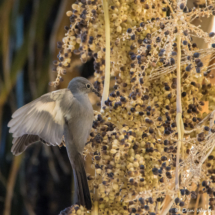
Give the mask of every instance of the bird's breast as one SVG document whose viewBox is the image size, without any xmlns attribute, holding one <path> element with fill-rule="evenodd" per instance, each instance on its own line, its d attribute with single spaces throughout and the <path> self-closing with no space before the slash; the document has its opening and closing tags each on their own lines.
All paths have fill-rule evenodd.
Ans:
<svg viewBox="0 0 215 215">
<path fill-rule="evenodd" d="M 90 101 L 85 99 L 85 100 L 79 103 L 82 105 L 73 106 L 69 112 L 65 115 L 65 117 L 68 123 L 69 129 L 71 135 L 73 140 L 72 141 L 76 146 L 76 147 L 80 153 L 82 152 L 84 147 L 86 143 L 91 130 L 94 116 L 93 109 L 91 104 Z"/>
</svg>

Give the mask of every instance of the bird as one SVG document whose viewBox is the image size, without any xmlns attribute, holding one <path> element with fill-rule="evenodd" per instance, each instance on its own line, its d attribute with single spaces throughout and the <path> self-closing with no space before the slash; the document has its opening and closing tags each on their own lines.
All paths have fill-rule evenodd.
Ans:
<svg viewBox="0 0 215 215">
<path fill-rule="evenodd" d="M 13 138 L 11 151 L 15 156 L 19 155 L 26 150 L 27 147 L 39 141 L 46 143 L 53 146 L 60 146 L 62 138 L 64 137 L 67 152 L 73 171 L 75 190 L 75 204 L 79 204 L 86 207 L 89 211 L 91 209 L 92 205 L 84 164 L 84 159 L 82 155 L 84 147 L 91 130 L 93 122 L 94 114 L 93 108 L 88 96 L 89 93 L 93 92 L 100 97 L 100 95 L 91 82 L 85 78 L 81 77 L 75 77 L 70 82 L 67 88 L 55 91 L 45 94 L 20 108 L 12 114 L 12 119 L 8 122 L 9 133 L 12 133 Z"/>
</svg>

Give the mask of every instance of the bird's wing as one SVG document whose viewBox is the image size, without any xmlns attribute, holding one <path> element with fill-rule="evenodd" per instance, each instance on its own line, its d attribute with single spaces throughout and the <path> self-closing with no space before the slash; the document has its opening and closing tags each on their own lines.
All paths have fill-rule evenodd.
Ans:
<svg viewBox="0 0 215 215">
<path fill-rule="evenodd" d="M 19 109 L 13 113 L 12 118 L 8 125 L 10 128 L 9 132 L 13 134 L 13 146 L 11 151 L 15 154 L 19 154 L 24 151 L 26 147 L 34 142 L 39 141 L 39 138 L 52 145 L 60 145 L 63 134 L 65 120 L 65 116 L 68 112 L 75 100 L 75 99 L 70 90 L 66 89 L 55 91 L 50 93 L 46 94 L 24 106 Z"/>
</svg>

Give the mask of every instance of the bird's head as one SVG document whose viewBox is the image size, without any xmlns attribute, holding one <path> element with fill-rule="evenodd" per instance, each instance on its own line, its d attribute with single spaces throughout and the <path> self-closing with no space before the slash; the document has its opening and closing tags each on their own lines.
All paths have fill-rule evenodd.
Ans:
<svg viewBox="0 0 215 215">
<path fill-rule="evenodd" d="M 73 93 L 83 93 L 87 94 L 93 92 L 98 96 L 101 97 L 101 96 L 98 91 L 94 88 L 93 84 L 87 79 L 82 77 L 76 77 L 74 78 L 70 81 L 70 82 L 68 86 L 68 89 Z"/>
</svg>

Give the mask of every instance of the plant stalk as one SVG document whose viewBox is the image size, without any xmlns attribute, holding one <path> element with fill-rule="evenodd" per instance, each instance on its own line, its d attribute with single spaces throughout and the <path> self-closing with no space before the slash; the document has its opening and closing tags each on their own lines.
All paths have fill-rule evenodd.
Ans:
<svg viewBox="0 0 215 215">
<path fill-rule="evenodd" d="M 94 189 L 94 201 L 93 208 L 91 212 L 91 215 L 98 215 L 98 191 L 95 187 Z M 96 170 L 95 172 L 95 179 L 96 177 Z"/>
<path fill-rule="evenodd" d="M 103 5 L 104 14 L 105 24 L 105 36 L 106 44 L 105 61 L 105 75 L 104 86 L 101 103 L 101 109 L 104 104 L 105 100 L 107 100 L 109 94 L 110 76 L 110 22 L 109 17 L 108 4 L 108 0 L 104 0 L 102 1 Z"/>
<path fill-rule="evenodd" d="M 181 58 L 181 36 L 179 35 L 177 35 L 177 96 L 176 100 L 177 112 L 176 118 L 178 137 L 178 142 L 176 160 L 176 164 L 175 183 L 175 190 L 178 191 L 179 189 L 179 162 L 181 147 L 182 149 L 182 158 L 183 156 L 183 147 L 182 143 L 184 132 L 184 127 L 182 117 L 182 112 L 181 93 L 181 70 L 180 66 Z"/>
<path fill-rule="evenodd" d="M 18 172 L 19 169 L 21 164 L 22 158 L 22 156 L 18 156 L 20 157 L 14 157 L 11 169 L 10 170 L 9 177 L 7 185 L 7 191 L 5 201 L 4 210 L 3 215 L 10 215 L 11 213 L 11 207 L 13 196 L 14 187 L 15 185 Z"/>
</svg>

